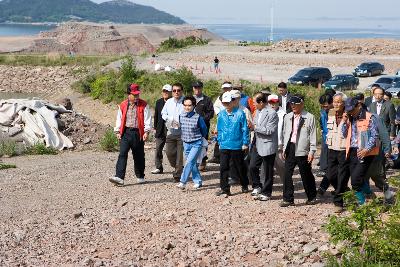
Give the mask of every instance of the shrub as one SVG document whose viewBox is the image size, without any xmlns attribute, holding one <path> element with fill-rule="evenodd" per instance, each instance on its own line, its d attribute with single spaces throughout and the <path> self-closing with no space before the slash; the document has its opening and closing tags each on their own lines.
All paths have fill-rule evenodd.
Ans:
<svg viewBox="0 0 400 267">
<path fill-rule="evenodd" d="M 342 217 L 332 216 L 325 228 L 331 236 L 331 243 L 336 244 L 340 243 L 344 246 L 341 250 L 342 255 L 340 259 L 330 256 L 328 265 L 333 266 L 396 266 L 400 261 L 400 207 L 399 196 L 397 195 L 393 205 L 389 206 L 384 203 L 379 199 L 375 199 L 359 207 L 355 204 L 356 200 L 353 192 L 349 192 L 345 194 L 345 200 L 349 214 Z M 399 182 L 398 177 L 395 180 L 398 186 Z"/>
<path fill-rule="evenodd" d="M 54 155 L 58 154 L 58 152 L 55 148 L 51 147 L 45 147 L 47 146 L 43 143 L 39 142 L 31 146 L 26 149 L 25 153 L 29 155 Z"/>
<path fill-rule="evenodd" d="M 209 43 L 209 39 L 203 39 L 200 37 L 190 36 L 183 39 L 178 39 L 171 37 L 170 37 L 166 40 L 162 42 L 161 42 L 160 46 L 157 50 L 157 52 L 165 52 L 183 48 L 195 45 L 205 45 Z"/>
<path fill-rule="evenodd" d="M 4 140 L 0 141 L 0 156 L 7 156 L 11 157 L 16 155 L 17 153 L 17 151 L 16 142 L 11 140 Z"/>
<path fill-rule="evenodd" d="M 102 150 L 110 152 L 118 151 L 119 147 L 119 142 L 114 132 L 113 133 L 113 129 L 108 129 L 100 141 L 100 146 Z"/>
<path fill-rule="evenodd" d="M 0 170 L 2 170 L 12 168 L 16 168 L 16 165 L 10 164 L 8 164 L 0 163 Z"/>
</svg>

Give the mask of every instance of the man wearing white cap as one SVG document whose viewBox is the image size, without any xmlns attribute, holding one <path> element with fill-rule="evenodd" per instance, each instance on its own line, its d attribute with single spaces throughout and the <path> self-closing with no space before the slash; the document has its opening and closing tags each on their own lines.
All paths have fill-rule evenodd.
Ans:
<svg viewBox="0 0 400 267">
<path fill-rule="evenodd" d="M 282 157 L 283 145 L 283 138 L 282 134 L 283 122 L 286 112 L 283 108 L 279 106 L 279 99 L 278 95 L 272 94 L 268 96 L 268 102 L 269 106 L 275 110 L 278 116 L 278 152 L 276 156 L 274 166 L 276 171 L 278 175 L 281 179 L 281 181 L 283 181 L 284 175 L 284 161 Z"/>
<path fill-rule="evenodd" d="M 244 164 L 243 152 L 248 150 L 249 141 L 248 128 L 246 118 L 244 112 L 237 107 L 234 106 L 233 100 L 230 92 L 225 92 L 222 97 L 221 101 L 225 108 L 218 115 L 217 127 L 218 137 L 218 141 L 220 148 L 220 190 L 215 194 L 218 196 L 222 196 L 226 197 L 231 195 L 229 182 L 227 181 L 230 174 L 234 177 L 238 177 L 240 181 L 245 181 L 245 178 L 241 169 Z M 247 192 L 247 185 L 246 188 L 241 188 Z"/>
<path fill-rule="evenodd" d="M 155 167 L 157 168 L 150 173 L 157 174 L 163 174 L 163 167 L 162 163 L 163 157 L 163 149 L 165 145 L 166 139 L 167 130 L 165 124 L 165 122 L 162 117 L 161 112 L 166 102 L 172 95 L 172 86 L 169 84 L 167 84 L 162 87 L 162 97 L 156 101 L 155 107 L 154 120 L 155 137 L 156 141 L 155 162 Z"/>
<path fill-rule="evenodd" d="M 214 103 L 213 108 L 214 106 L 214 112 L 217 117 L 220 112 L 220 111 L 225 109 L 224 105 L 223 105 L 221 100 L 222 100 L 223 93 L 227 92 L 231 91 L 232 89 L 232 83 L 227 81 L 226 81 L 222 84 L 221 88 L 223 91 L 223 92 L 216 100 Z M 208 161 L 210 163 L 219 163 L 220 161 L 219 148 L 218 141 L 215 145 L 214 149 L 214 153 L 213 158 Z"/>
</svg>

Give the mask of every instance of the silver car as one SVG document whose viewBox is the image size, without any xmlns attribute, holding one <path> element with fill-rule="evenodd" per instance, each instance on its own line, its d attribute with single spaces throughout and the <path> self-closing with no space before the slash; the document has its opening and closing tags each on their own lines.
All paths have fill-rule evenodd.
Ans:
<svg viewBox="0 0 400 267">
<path fill-rule="evenodd" d="M 398 95 L 400 91 L 400 81 L 398 81 L 394 83 L 392 87 L 388 88 L 386 91 L 391 93 L 394 98 L 399 98 L 400 95 Z"/>
<path fill-rule="evenodd" d="M 385 90 L 386 90 L 389 88 L 393 87 L 393 85 L 399 81 L 400 81 L 400 76 L 383 76 L 378 79 L 372 84 L 368 86 L 368 89 L 371 89 L 373 84 L 377 84 L 382 88 Z"/>
</svg>

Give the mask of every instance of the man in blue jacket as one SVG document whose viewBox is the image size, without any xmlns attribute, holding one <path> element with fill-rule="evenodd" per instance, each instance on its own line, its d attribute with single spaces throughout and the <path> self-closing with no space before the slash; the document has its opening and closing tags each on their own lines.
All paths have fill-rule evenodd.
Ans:
<svg viewBox="0 0 400 267">
<path fill-rule="evenodd" d="M 222 196 L 227 197 L 231 195 L 230 188 L 228 181 L 229 173 L 234 177 L 238 177 L 241 183 L 243 193 L 248 191 L 248 177 L 242 177 L 246 175 L 240 170 L 244 164 L 244 153 L 248 151 L 249 139 L 248 128 L 245 113 L 235 105 L 230 92 L 225 92 L 222 97 L 222 102 L 225 108 L 218 115 L 217 127 L 218 137 L 217 137 L 220 148 L 220 190 L 215 194 L 218 196 Z"/>
</svg>

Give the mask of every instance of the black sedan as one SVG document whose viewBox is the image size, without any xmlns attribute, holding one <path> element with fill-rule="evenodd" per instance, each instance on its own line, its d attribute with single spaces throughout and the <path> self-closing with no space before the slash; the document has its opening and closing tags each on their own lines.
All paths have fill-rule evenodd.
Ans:
<svg viewBox="0 0 400 267">
<path fill-rule="evenodd" d="M 329 80 L 322 85 L 326 89 L 333 89 L 337 91 L 348 90 L 352 90 L 356 89 L 359 84 L 359 79 L 350 74 L 339 74 L 341 75 L 336 75 L 334 76 Z"/>
<path fill-rule="evenodd" d="M 385 68 L 383 64 L 381 64 L 378 62 L 365 62 L 356 67 L 353 73 L 355 77 L 359 76 L 360 77 L 364 76 L 365 77 L 369 76 L 368 77 L 376 75 L 380 75 L 384 72 Z"/>
</svg>

